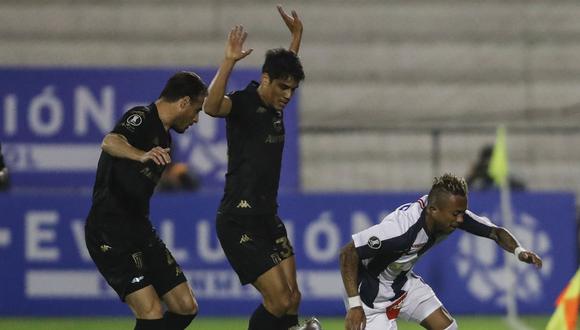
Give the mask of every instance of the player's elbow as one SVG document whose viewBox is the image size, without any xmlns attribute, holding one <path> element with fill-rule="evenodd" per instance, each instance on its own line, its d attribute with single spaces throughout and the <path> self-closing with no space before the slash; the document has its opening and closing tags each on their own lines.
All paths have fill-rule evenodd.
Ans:
<svg viewBox="0 0 580 330">
<path fill-rule="evenodd" d="M 109 133 L 104 137 L 102 142 L 101 145 L 101 149 L 105 152 L 109 154 L 114 155 L 115 151 L 114 150 L 123 144 L 128 143 L 127 139 L 122 135 L 114 133 Z"/>
<path fill-rule="evenodd" d="M 110 134 L 107 134 L 103 139 L 101 145 L 101 150 L 105 152 L 110 153 L 110 149 L 113 142 L 111 140 L 115 138 Z"/>
<path fill-rule="evenodd" d="M 347 260 L 358 259 L 358 255 L 354 246 L 354 243 L 351 241 L 342 248 L 339 255 L 339 259 L 341 266 L 349 261 Z"/>
<path fill-rule="evenodd" d="M 213 117 L 217 117 L 219 113 L 219 108 L 208 105 L 206 106 L 204 103 L 202 110 L 208 115 Z"/>
<path fill-rule="evenodd" d="M 215 100 L 215 98 L 212 99 L 211 95 L 209 95 L 204 101 L 203 105 L 202 106 L 202 110 L 208 115 L 214 117 L 218 116 L 220 111 L 220 102 Z"/>
</svg>

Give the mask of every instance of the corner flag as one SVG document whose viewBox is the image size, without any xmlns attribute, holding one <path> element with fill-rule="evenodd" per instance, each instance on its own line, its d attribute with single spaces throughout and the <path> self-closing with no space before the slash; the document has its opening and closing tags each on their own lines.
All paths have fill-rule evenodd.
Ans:
<svg viewBox="0 0 580 330">
<path fill-rule="evenodd" d="M 562 293 L 561 293 L 556 302 L 557 307 L 548 324 L 546 330 L 575 330 L 580 306 L 580 268 Z"/>
<path fill-rule="evenodd" d="M 507 146 L 506 137 L 506 130 L 504 125 L 500 125 L 497 129 L 496 139 L 489 164 L 488 173 L 493 179 L 496 185 L 500 187 L 505 187 L 508 182 L 508 171 L 509 173 L 508 160 Z"/>
</svg>

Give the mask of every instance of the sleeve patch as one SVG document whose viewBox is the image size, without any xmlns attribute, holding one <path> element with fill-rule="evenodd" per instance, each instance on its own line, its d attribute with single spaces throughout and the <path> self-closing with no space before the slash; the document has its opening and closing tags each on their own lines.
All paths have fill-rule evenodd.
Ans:
<svg viewBox="0 0 580 330">
<path fill-rule="evenodd" d="M 127 118 L 126 123 L 132 126 L 137 127 L 141 125 L 143 121 L 143 119 L 141 115 L 136 113 L 131 115 Z"/>
<path fill-rule="evenodd" d="M 376 250 L 380 249 L 382 244 L 381 240 L 377 237 L 375 236 L 371 236 L 368 241 L 367 244 L 370 248 Z"/>
</svg>

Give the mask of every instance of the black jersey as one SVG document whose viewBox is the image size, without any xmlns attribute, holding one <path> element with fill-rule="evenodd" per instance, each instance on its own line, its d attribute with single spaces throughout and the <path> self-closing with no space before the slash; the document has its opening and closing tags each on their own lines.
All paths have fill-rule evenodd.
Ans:
<svg viewBox="0 0 580 330">
<path fill-rule="evenodd" d="M 265 105 L 257 93 L 258 82 L 252 81 L 244 90 L 235 92 L 229 95 L 232 102 L 232 108 L 226 119 L 228 154 L 228 167 L 224 192 L 220 207 L 220 212 L 239 214 L 256 214 L 275 213 L 277 209 L 277 198 L 285 133 L 283 121 L 283 113 Z"/>
<path fill-rule="evenodd" d="M 160 178 L 165 166 L 160 166 L 151 161 L 144 163 L 123 158 L 114 157 L 103 151 L 99 160 L 93 194 L 93 205 L 90 213 L 105 214 L 121 214 L 140 218 L 149 216 L 149 201 Z M 157 108 L 153 102 L 149 106 L 134 107 L 126 113 L 111 132 L 123 135 L 133 147 L 146 151 L 158 146 L 165 148 L 171 146 L 171 136 L 164 128 L 158 114 Z"/>
</svg>

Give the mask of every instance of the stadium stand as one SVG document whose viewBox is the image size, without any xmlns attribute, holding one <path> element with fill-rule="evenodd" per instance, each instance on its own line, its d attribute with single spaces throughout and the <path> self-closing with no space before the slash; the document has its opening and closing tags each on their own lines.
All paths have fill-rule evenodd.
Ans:
<svg viewBox="0 0 580 330">
<path fill-rule="evenodd" d="M 464 173 L 482 145 L 493 141 L 495 123 L 504 122 L 516 129 L 508 131 L 512 170 L 533 189 L 566 189 L 580 192 L 580 149 L 576 147 L 580 142 L 580 63 L 576 60 L 580 49 L 580 3 L 566 0 L 543 2 L 515 1 L 437 1 L 333 0 L 315 1 L 299 0 L 291 3 L 300 13 L 307 29 L 301 53 L 308 78 L 301 89 L 300 119 L 301 135 L 302 185 L 305 191 L 336 190 L 415 190 L 425 188 L 431 177 L 443 170 Z M 273 4 L 264 0 L 241 4 L 232 0 L 171 1 L 149 0 L 102 1 L 34 0 L 7 0 L 0 2 L 0 66 L 169 66 L 202 67 L 216 65 L 223 51 L 223 37 L 231 24 L 242 23 L 249 31 L 248 45 L 256 50 L 240 67 L 255 67 L 261 64 L 263 51 L 286 39 L 286 29 L 279 25 Z"/>
</svg>

